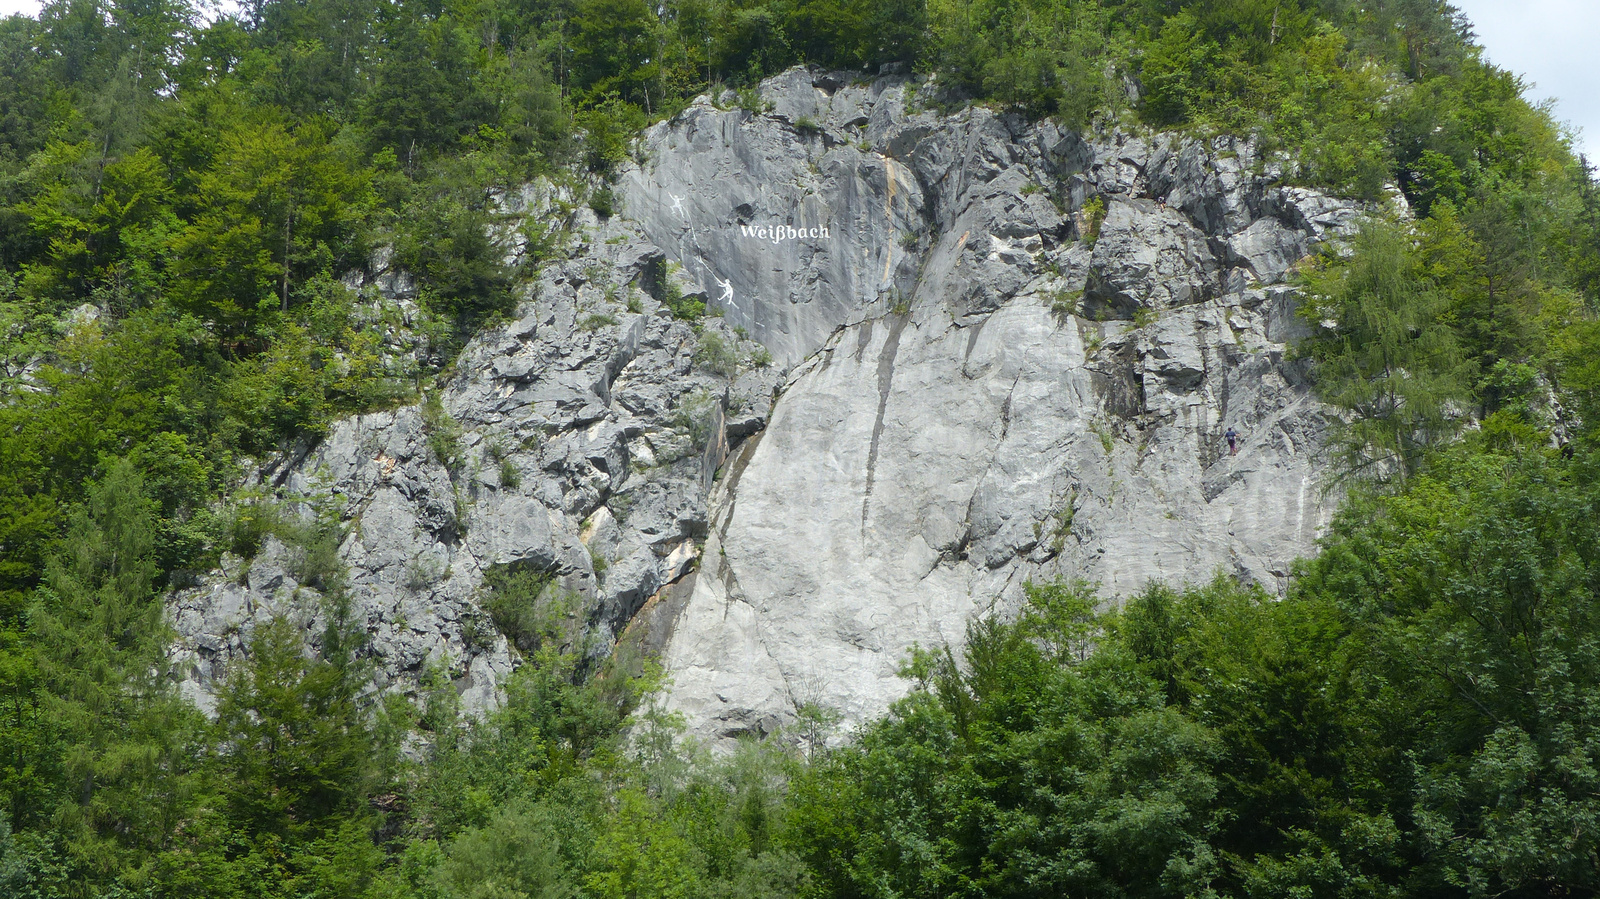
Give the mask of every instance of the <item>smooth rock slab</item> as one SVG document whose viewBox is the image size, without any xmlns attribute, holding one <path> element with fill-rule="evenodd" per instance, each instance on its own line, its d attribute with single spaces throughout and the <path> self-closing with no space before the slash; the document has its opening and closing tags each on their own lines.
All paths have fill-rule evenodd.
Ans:
<svg viewBox="0 0 1600 899">
<path fill-rule="evenodd" d="M 1220 321 L 1230 308 L 1211 304 L 1163 312 L 1159 340 L 1142 339 L 1146 356 L 1187 359 L 1196 381 L 1179 393 L 1146 379 L 1152 409 L 1128 419 L 1108 411 L 1094 369 L 1108 362 L 1083 339 L 1103 325 L 1053 315 L 1041 305 L 1018 301 L 965 328 L 937 316 L 874 320 L 844 329 L 794 374 L 763 435 L 718 495 L 703 567 L 663 657 L 673 680 L 669 706 L 684 712 L 696 737 L 722 739 L 792 720 L 796 705 L 814 702 L 841 712 L 847 725 L 878 715 L 908 688 L 897 672 L 911 647 L 960 643 L 969 619 L 994 607 L 1014 609 L 1028 579 L 1088 578 L 1112 595 L 1126 595 L 1152 581 L 1193 582 L 1224 572 L 1281 589 L 1288 559 L 1310 552 L 1333 507 L 1320 492 L 1314 453 L 1323 423 L 1320 411 L 1281 363 L 1281 348 L 1262 342 L 1248 354 L 1196 320 Z M 1239 457 L 1224 457 L 1219 434 L 1232 424 L 1245 436 Z M 1232 307 L 1242 327 L 1255 326 L 1257 315 Z"/>
</svg>

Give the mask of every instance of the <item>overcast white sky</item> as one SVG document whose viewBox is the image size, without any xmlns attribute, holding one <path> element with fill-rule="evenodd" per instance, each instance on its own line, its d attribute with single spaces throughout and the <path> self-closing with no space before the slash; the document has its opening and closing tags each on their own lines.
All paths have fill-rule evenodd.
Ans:
<svg viewBox="0 0 1600 899">
<path fill-rule="evenodd" d="M 1491 63 L 1520 74 L 1535 87 L 1528 93 L 1532 99 L 1555 98 L 1555 116 L 1581 130 L 1579 146 L 1592 163 L 1600 163 L 1600 63 L 1595 49 L 1600 40 L 1600 3 L 1595 0 L 1449 0 L 1473 21 L 1478 39 Z"/>
<path fill-rule="evenodd" d="M 1557 117 L 1582 131 L 1579 145 L 1594 162 L 1600 163 L 1600 64 L 1596 63 L 1595 45 L 1600 42 L 1600 0 L 1450 0 L 1473 20 L 1478 37 L 1492 62 L 1522 75 L 1535 86 L 1531 94 L 1534 99 L 1555 98 Z M 39 8 L 39 0 L 0 0 L 0 16 L 20 12 L 34 16 Z"/>
</svg>

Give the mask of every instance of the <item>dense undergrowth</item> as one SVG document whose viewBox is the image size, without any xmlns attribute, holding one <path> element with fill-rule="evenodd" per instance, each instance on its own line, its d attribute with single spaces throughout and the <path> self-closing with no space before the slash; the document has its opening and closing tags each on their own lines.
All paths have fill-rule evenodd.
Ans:
<svg viewBox="0 0 1600 899">
<path fill-rule="evenodd" d="M 1595 609 L 1600 398 L 1600 196 L 1546 113 L 1525 103 L 1517 79 L 1482 62 L 1461 21 L 1436 0 L 676 0 L 252 1 L 238 18 L 204 19 L 182 2 L 69 0 L 0 24 L 0 877 L 5 896 L 548 896 L 1579 895 L 1594 893 L 1600 862 L 1600 639 Z M 912 695 L 840 749 L 826 709 L 807 708 L 792 733 L 718 762 L 672 743 L 672 722 L 640 704 L 654 683 L 648 663 L 619 654 L 602 667 L 509 574 L 484 603 L 526 655 L 499 714 L 465 723 L 440 673 L 417 704 L 371 697 L 361 635 L 344 611 L 336 509 L 306 521 L 278 514 L 264 497 L 221 501 L 241 464 L 315 437 L 337 415 L 420 399 L 422 386 L 478 327 L 512 310 L 519 280 L 560 245 L 559 222 L 511 215 L 494 198 L 537 175 L 609 214 L 606 179 L 629 154 L 631 133 L 710 87 L 741 87 L 799 61 L 874 73 L 885 63 L 936 75 L 943 103 L 984 102 L 1080 124 L 1251 134 L 1284 164 L 1284 178 L 1376 200 L 1397 184 L 1417 217 L 1372 220 L 1350 246 L 1305 265 L 1309 339 L 1322 396 L 1348 413 L 1335 447 L 1353 492 L 1318 558 L 1301 565 L 1283 602 L 1224 581 L 1188 591 L 1154 587 L 1116 613 L 1097 614 L 1087 587 L 1040 585 L 1021 617 L 977 623 L 962 657 L 932 651 L 909 661 Z M 174 693 L 160 595 L 231 551 L 248 553 L 270 533 L 292 544 L 323 605 L 315 658 L 289 621 L 263 625 L 209 720 Z M 398 305 L 354 284 L 383 264 L 416 277 L 418 302 Z M 520 268 L 492 235 L 518 229 L 530 239 Z"/>
</svg>

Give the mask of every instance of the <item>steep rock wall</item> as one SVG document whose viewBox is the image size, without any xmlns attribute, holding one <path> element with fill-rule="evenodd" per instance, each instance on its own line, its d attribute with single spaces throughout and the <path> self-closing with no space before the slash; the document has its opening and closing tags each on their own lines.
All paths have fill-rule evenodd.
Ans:
<svg viewBox="0 0 1600 899">
<path fill-rule="evenodd" d="M 418 407 L 344 420 L 315 449 L 262 470 L 262 484 L 290 497 L 321 492 L 343 515 L 352 612 L 369 633 L 381 688 L 411 691 L 429 664 L 448 670 L 470 711 L 489 708 L 518 657 L 481 610 L 483 572 L 496 563 L 545 571 L 579 601 L 580 624 L 607 641 L 627 630 L 660 654 L 692 733 L 711 739 L 777 730 L 808 702 L 838 709 L 846 725 L 879 713 L 906 688 L 895 673 L 909 646 L 959 641 L 972 614 L 1015 606 L 1027 579 L 1086 577 L 1121 596 L 1156 578 L 1183 582 L 1222 571 L 1281 590 L 1290 559 L 1307 552 L 1331 511 L 1315 459 L 1326 420 L 1284 347 L 1298 328 L 1284 274 L 1319 242 L 1353 227 L 1359 208 L 1280 181 L 1247 143 L 1076 133 L 979 108 L 935 113 L 927 87 L 900 77 L 865 82 L 797 69 L 765 82 L 757 111 L 705 99 L 648 132 L 618 182 L 624 215 L 605 223 L 584 212 L 566 223 L 576 242 L 540 274 L 516 322 L 484 332 L 466 349 L 439 398 L 461 430 L 459 461 L 442 463 Z M 296 615 L 314 642 L 324 616 L 317 593 L 295 580 L 294 550 L 269 540 L 264 551 L 173 599 L 181 652 L 197 702 L 247 645 L 250 628 L 268 614 Z M 705 364 L 706 337 L 663 312 L 663 291 L 693 293 L 724 314 L 702 326 L 743 363 Z M 1238 456 L 1226 456 L 1220 435 L 1230 425 L 1244 435 Z M 807 236 L 757 237 L 752 229 L 780 225 Z M 537 210 L 558 207 L 533 193 L 511 200 Z M 754 364 L 757 340 L 777 363 Z"/>
<path fill-rule="evenodd" d="M 578 237 L 566 260 L 545 267 L 514 322 L 490 329 L 472 341 L 438 394 L 444 418 L 429 425 L 419 405 L 339 421 L 315 448 L 262 469 L 259 484 L 288 503 L 290 513 L 310 518 L 316 504 L 336 511 L 347 534 L 337 554 L 347 568 L 351 614 L 368 635 L 379 688 L 413 692 L 430 664 L 448 673 L 469 713 L 491 709 L 518 656 L 483 608 L 483 575 L 494 565 L 529 569 L 550 576 L 557 592 L 577 598 L 572 633 L 591 632 L 607 646 L 652 594 L 692 569 L 707 525 L 706 492 L 728 433 L 749 433 L 763 426 L 779 374 L 773 367 L 719 372 L 696 358 L 710 333 L 732 354 L 759 348 L 717 320 L 707 323 L 702 334 L 667 314 L 645 288 L 658 283 L 664 256 L 626 222 L 600 223 L 585 211 L 572 226 Z M 299 550 L 271 537 L 254 560 L 231 559 L 203 586 L 178 593 L 171 604 L 187 691 L 201 707 L 210 707 L 212 686 L 246 651 L 253 626 L 271 615 L 289 616 L 315 644 L 328 619 L 322 594 L 297 579 Z M 439 433 L 458 429 L 452 461 L 441 460 Z"/>
<path fill-rule="evenodd" d="M 1245 142 L 1146 141 L 1118 133 L 1087 137 L 975 107 L 947 117 L 919 111 L 912 81 L 854 85 L 797 70 L 766 84 L 767 112 L 717 108 L 707 101 L 653 130 L 625 183 L 628 212 L 714 296 L 732 282 L 730 314 L 789 358 L 804 357 L 784 386 L 767 430 L 739 450 L 716 494 L 702 569 L 671 612 L 652 618 L 673 683 L 669 705 L 685 714 L 696 736 L 714 739 L 776 730 L 807 702 L 840 711 L 846 726 L 879 713 L 907 687 L 896 673 L 910 646 L 959 642 L 973 614 L 1016 605 L 1026 580 L 1084 577 L 1121 596 L 1155 579 L 1183 583 L 1225 573 L 1281 590 L 1292 558 L 1310 551 L 1331 510 L 1316 457 L 1325 423 L 1299 365 L 1285 361 L 1285 344 L 1297 328 L 1284 274 L 1319 241 L 1352 227 L 1359 209 L 1308 190 L 1282 187 Z M 827 239 L 752 241 L 741 227 L 750 221 L 828 227 Z M 1221 436 L 1230 425 L 1244 436 L 1238 456 L 1228 456 Z"/>
</svg>

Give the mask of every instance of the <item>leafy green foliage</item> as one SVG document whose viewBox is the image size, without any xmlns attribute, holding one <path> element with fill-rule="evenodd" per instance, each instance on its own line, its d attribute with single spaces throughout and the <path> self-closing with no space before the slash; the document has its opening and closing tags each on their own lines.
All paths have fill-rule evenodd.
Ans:
<svg viewBox="0 0 1600 899">
<path fill-rule="evenodd" d="M 1462 411 L 1449 405 L 1465 399 L 1469 382 L 1467 365 L 1451 330 L 1443 320 L 1446 299 L 1423 276 L 1420 262 L 1403 227 L 1368 222 L 1356 237 L 1352 260 L 1311 274 L 1307 279 L 1312 298 L 1300 310 L 1311 324 L 1312 335 L 1299 348 L 1318 363 L 1320 392 L 1326 400 L 1349 411 L 1351 419 L 1340 424 L 1340 439 L 1348 468 L 1367 472 L 1374 466 L 1397 466 L 1401 475 L 1415 472 L 1426 450 L 1453 435 L 1461 425 Z"/>
<path fill-rule="evenodd" d="M 1106 893 L 1181 895 L 1205 890 L 1218 875 L 1218 861 L 1208 844 L 1220 821 L 1209 811 L 1220 787 L 1212 765 L 1221 758 L 1214 734 L 1166 705 L 1160 685 L 1113 654 L 1087 652 L 1093 633 L 1092 596 L 1080 587 L 1053 586 L 1031 590 L 1032 608 L 1014 625 L 987 619 L 971 627 L 963 665 L 946 653 L 924 654 L 911 666 L 920 687 L 853 747 L 838 754 L 796 786 L 796 836 L 828 894 L 952 895 Z"/>
<path fill-rule="evenodd" d="M 1058 115 L 1069 125 L 1081 127 L 1111 99 L 1104 68 L 1115 57 L 1108 53 L 1113 17 L 1110 4 L 1034 2 L 982 0 L 978 3 L 936 2 L 927 6 L 933 37 L 926 52 L 933 66 L 946 75 L 958 89 L 994 99 L 1037 116 Z"/>
<path fill-rule="evenodd" d="M 485 572 L 484 591 L 480 604 L 506 639 L 524 653 L 533 653 L 547 641 L 561 642 L 570 628 L 566 619 L 570 613 L 559 590 L 553 588 L 553 578 L 549 572 L 523 567 L 495 566 Z"/>
<path fill-rule="evenodd" d="M 677 280 L 672 277 L 672 262 L 663 262 L 653 267 L 646 286 L 651 294 L 666 308 L 673 318 L 693 322 L 700 320 L 706 313 L 706 305 L 704 301 L 693 296 L 684 294 Z"/>
<path fill-rule="evenodd" d="M 167 637 L 157 585 L 155 508 L 136 469 L 126 462 L 112 467 L 72 518 L 62 551 L 50 561 L 31 613 L 34 693 L 30 700 L 33 763 L 11 769 L 12 819 L 24 824 L 43 816 L 51 820 L 74 881 L 92 881 L 136 864 L 140 854 L 165 846 L 182 818 L 197 777 L 189 742 L 197 736 L 198 713 L 173 690 L 165 656 Z"/>
<path fill-rule="evenodd" d="M 1083 239 L 1092 246 L 1097 239 L 1107 212 L 1106 204 L 1102 197 L 1096 196 L 1088 199 L 1084 204 L 1080 212 L 1082 221 L 1080 229 Z"/>
<path fill-rule="evenodd" d="M 1463 22 L 1435 0 L 726 0 L 515 2 L 260 1 L 210 21 L 188 3 L 73 2 L 0 22 L 0 796 L 0 892 L 21 896 L 385 896 L 1546 895 L 1597 890 L 1594 596 L 1595 447 L 1600 447 L 1600 194 L 1552 122 L 1466 41 Z M 975 622 L 966 650 L 920 653 L 910 697 L 847 746 L 828 748 L 829 709 L 802 702 L 796 727 L 804 759 L 769 740 L 718 762 L 672 744 L 672 721 L 638 705 L 656 679 L 624 642 L 608 658 L 538 570 L 490 569 L 482 608 L 523 656 L 499 709 L 480 722 L 460 716 L 446 658 L 430 660 L 418 707 L 373 696 L 336 549 L 345 532 L 331 502 L 304 520 L 259 497 L 217 502 L 241 463 L 315 439 L 336 416 L 416 400 L 423 383 L 481 326 L 513 312 L 526 267 L 560 252 L 562 225 L 513 215 L 501 199 L 532 175 L 554 178 L 606 217 L 619 211 L 609 180 L 630 157 L 639 128 L 726 84 L 750 116 L 770 113 L 754 82 L 799 61 L 866 71 L 896 63 L 940 76 L 917 100 L 985 102 L 1080 128 L 1097 120 L 1250 138 L 1283 178 L 1381 202 L 1396 184 L 1417 217 L 1407 225 L 1375 223 L 1306 272 L 1317 388 L 1348 415 L 1341 441 L 1353 469 L 1404 471 L 1378 495 L 1362 488 L 1282 603 L 1226 582 L 1184 591 L 1154 587 L 1107 615 L 1085 586 L 1036 586 L 1019 617 Z M 174 691 L 160 594 L 230 552 L 251 556 L 270 534 L 289 546 L 296 579 L 322 596 L 249 634 L 209 727 Z M 433 452 L 452 469 L 465 463 L 458 429 L 430 392 L 421 405 Z M 641 285 L 675 318 L 698 322 L 707 311 L 659 266 Z M 356 285 L 374 275 L 408 275 L 421 309 L 381 303 Z M 739 366 L 737 347 L 707 328 L 694 363 L 724 373 Z M 685 396 L 676 424 L 702 443 L 716 398 Z M 469 654 L 493 642 L 482 612 L 463 625 Z M 1079 230 L 1092 243 L 1106 210 L 1091 197 Z M 501 237 L 520 230 L 532 241 L 518 263 Z M 410 764 L 397 751 L 407 731 L 422 735 Z M 516 467 L 500 455 L 501 485 L 516 488 Z"/>
<path fill-rule="evenodd" d="M 696 388 L 683 396 L 672 418 L 672 426 L 688 435 L 697 449 L 705 446 L 706 442 L 710 437 L 716 412 L 723 400 L 703 388 Z"/>
<path fill-rule="evenodd" d="M 363 700 L 364 670 L 355 661 L 354 633 L 335 599 L 320 655 L 308 654 L 303 627 L 282 616 L 259 625 L 251 638 L 251 659 L 232 674 L 222 690 L 211 737 L 213 748 L 208 790 L 177 848 L 152 860 L 156 882 L 175 896 L 194 889 L 221 896 L 273 895 L 296 896 L 332 889 L 343 895 L 366 895 L 383 859 L 370 837 L 381 822 L 372 800 L 393 778 L 398 754 L 370 701 Z"/>
<path fill-rule="evenodd" d="M 365 782 L 372 739 L 363 727 L 358 700 L 359 684 L 347 658 L 323 659 L 307 656 L 301 629 L 288 619 L 280 618 L 259 625 L 251 640 L 251 661 L 222 688 L 216 723 L 224 750 L 217 761 L 225 816 L 234 828 L 263 837 L 275 836 L 288 841 L 314 840 L 325 835 L 324 826 L 359 813 L 371 785 Z"/>
<path fill-rule="evenodd" d="M 461 343 L 483 325 L 514 310 L 515 302 L 512 291 L 515 273 L 505 264 L 506 249 L 494 236 L 493 226 L 502 222 L 493 209 L 484 183 L 504 174 L 498 160 L 471 153 L 459 158 L 438 161 L 431 166 L 425 177 L 409 185 L 398 213 L 399 224 L 394 233 L 394 264 L 423 278 L 423 299 L 429 308 L 455 325 L 454 341 Z"/>
<path fill-rule="evenodd" d="M 1071 892 L 1137 895 L 1279 895 L 1285 891 L 1424 896 L 1474 887 L 1492 893 L 1592 889 L 1597 805 L 1590 787 L 1596 743 L 1585 704 L 1600 674 L 1592 648 L 1596 480 L 1591 465 L 1553 462 L 1537 451 L 1501 456 L 1465 446 L 1389 495 L 1364 494 L 1341 514 L 1322 555 L 1302 567 L 1292 595 L 1280 602 L 1221 580 L 1199 591 L 1152 587 L 1116 614 L 1096 616 L 1087 590 L 1058 585 L 1030 590 L 1030 606 L 1013 622 L 976 622 L 960 664 L 949 652 L 920 654 L 910 667 L 918 687 L 857 742 L 806 771 L 793 786 L 790 834 L 828 895 L 1059 895 Z"/>
<path fill-rule="evenodd" d="M 175 302 L 183 309 L 234 332 L 248 331 L 250 321 L 263 307 L 289 311 L 296 286 L 316 272 L 349 270 L 360 265 L 361 248 L 356 235 L 374 200 L 368 173 L 349 149 L 334 142 L 335 126 L 327 120 L 308 120 L 292 130 L 270 119 L 259 124 L 252 122 L 222 134 L 208 167 L 196 176 L 198 216 L 172 243 Z"/>
<path fill-rule="evenodd" d="M 733 343 L 716 331 L 707 330 L 701 335 L 692 358 L 694 364 L 710 371 L 727 376 L 731 376 L 737 373 L 739 362 L 737 348 Z"/>
<path fill-rule="evenodd" d="M 441 396 L 436 392 L 430 392 L 425 397 L 420 407 L 421 414 L 429 448 L 437 461 L 448 469 L 454 470 L 460 468 L 465 462 L 461 425 L 444 408 Z"/>
<path fill-rule="evenodd" d="M 1306 566 L 1302 590 L 1333 599 L 1363 636 L 1368 671 L 1408 758 L 1394 780 L 1409 786 L 1419 871 L 1448 884 L 1478 884 L 1485 892 L 1594 887 L 1595 805 L 1585 758 L 1593 758 L 1596 737 L 1584 704 L 1600 671 L 1592 645 L 1595 553 L 1591 511 L 1597 496 L 1593 465 L 1550 462 L 1539 451 L 1476 454 L 1465 447 L 1445 457 L 1402 496 L 1357 506 L 1344 515 L 1324 555 Z"/>
<path fill-rule="evenodd" d="M 514 804 L 495 813 L 485 824 L 464 831 L 452 841 L 425 884 L 441 896 L 515 895 L 553 899 L 580 896 L 576 876 L 587 850 L 593 824 L 582 813 L 595 814 L 593 807 L 575 809 L 566 803 L 546 801 L 529 804 Z"/>
</svg>

